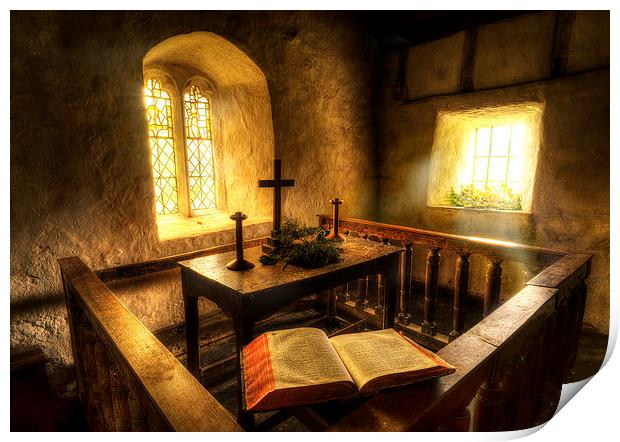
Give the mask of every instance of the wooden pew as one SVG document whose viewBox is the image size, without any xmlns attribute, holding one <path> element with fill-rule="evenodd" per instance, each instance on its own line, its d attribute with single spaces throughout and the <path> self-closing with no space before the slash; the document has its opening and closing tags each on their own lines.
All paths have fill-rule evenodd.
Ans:
<svg viewBox="0 0 620 442">
<path fill-rule="evenodd" d="M 227 410 L 208 393 L 205 389 L 168 350 L 132 313 L 128 311 L 98 277 L 77 257 L 58 259 L 61 268 L 69 318 L 71 341 L 76 371 L 79 396 L 84 406 L 90 427 L 96 431 L 241 431 L 235 419 Z"/>
</svg>

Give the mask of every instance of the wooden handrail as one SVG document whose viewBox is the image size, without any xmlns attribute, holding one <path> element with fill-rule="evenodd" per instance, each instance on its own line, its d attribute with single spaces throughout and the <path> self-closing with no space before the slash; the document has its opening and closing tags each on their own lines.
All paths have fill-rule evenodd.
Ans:
<svg viewBox="0 0 620 442">
<path fill-rule="evenodd" d="M 562 382 L 576 350 L 586 297 L 584 280 L 589 274 L 591 255 L 576 254 L 566 256 L 536 277 L 522 290 L 468 331 L 441 349 L 437 354 L 457 368 L 455 373 L 433 381 L 381 393 L 372 397 L 331 427 L 330 431 L 390 431 L 433 430 L 439 427 L 450 431 L 450 417 L 460 416 L 478 390 L 476 410 L 481 410 L 473 427 L 479 430 L 508 430 L 530 427 L 545 422 L 552 417 L 559 398 Z M 516 389 L 512 399 L 517 403 L 512 406 L 530 407 L 519 411 L 524 414 L 530 412 L 529 421 L 516 421 L 505 409 L 502 415 L 502 393 L 489 400 L 490 391 L 502 384 L 490 385 L 490 379 L 500 379 L 512 360 L 526 356 L 527 369 L 520 375 L 527 378 L 527 392 Z M 540 347 L 533 347 L 531 342 L 542 342 Z M 468 419 L 461 429 L 467 430 L 469 423 Z M 492 406 L 497 409 L 486 413 Z"/>
<path fill-rule="evenodd" d="M 131 278 L 147 274 L 168 270 L 176 267 L 177 262 L 198 257 L 222 253 L 235 250 L 235 243 L 231 243 L 180 254 L 168 256 L 152 260 L 122 265 L 95 271 L 95 274 L 104 282 L 108 282 L 127 278 Z M 268 237 L 263 237 L 250 240 L 244 241 L 243 247 L 245 248 L 257 246 L 266 243 Z"/>
<path fill-rule="evenodd" d="M 87 409 L 94 410 L 96 417 L 88 418 L 95 430 L 132 429 L 150 429 L 180 431 L 241 431 L 232 415 L 218 402 L 203 387 L 150 331 L 131 313 L 122 304 L 98 277 L 77 257 L 58 259 L 61 268 L 69 312 L 73 351 L 81 397 Z"/>
<path fill-rule="evenodd" d="M 431 348 L 438 350 L 465 332 L 465 304 L 469 292 L 470 270 L 470 256 L 475 254 L 486 258 L 486 274 L 477 276 L 477 281 L 484 282 L 484 292 L 481 294 L 484 300 L 483 317 L 489 315 L 500 303 L 500 294 L 502 290 L 503 261 L 515 261 L 524 264 L 525 274 L 531 277 L 535 275 L 545 266 L 549 266 L 566 256 L 567 252 L 503 241 L 451 234 L 351 218 L 339 218 L 340 230 L 352 235 L 362 236 L 370 240 L 402 244 L 404 253 L 401 265 L 401 284 L 399 301 L 400 307 L 397 321 L 408 335 Z M 449 288 L 439 282 L 440 268 L 454 264 L 452 330 L 439 330 L 435 321 L 435 313 L 440 286 L 443 293 Z M 372 324 L 378 323 L 371 310 L 361 306 L 362 301 L 368 303 L 368 281 L 367 279 L 364 293 L 358 294 L 354 302 L 341 303 L 337 305 L 338 309 L 358 317 L 363 316 Z M 414 250 L 414 245 L 421 245 L 426 248 L 424 281 L 413 280 L 412 258 L 414 253 L 420 253 L 418 249 Z M 423 320 L 413 317 L 411 309 L 412 297 L 416 293 L 420 296 L 421 284 L 424 298 L 423 303 Z M 327 215 L 318 215 L 320 225 L 332 227 L 334 217 Z M 371 297 L 379 296 L 372 283 Z M 452 251 L 454 255 L 444 254 L 445 250 Z M 380 300 L 376 298 L 375 304 L 380 305 Z"/>
<path fill-rule="evenodd" d="M 425 230 L 411 227 L 394 225 L 352 218 L 339 218 L 340 231 L 351 230 L 407 242 L 431 244 L 438 248 L 456 250 L 467 250 L 472 253 L 509 260 L 522 261 L 531 261 L 537 264 L 546 266 L 551 264 L 567 254 L 567 252 L 534 246 L 525 245 L 511 242 Z M 330 225 L 334 218 L 330 215 L 317 215 L 320 225 Z"/>
</svg>

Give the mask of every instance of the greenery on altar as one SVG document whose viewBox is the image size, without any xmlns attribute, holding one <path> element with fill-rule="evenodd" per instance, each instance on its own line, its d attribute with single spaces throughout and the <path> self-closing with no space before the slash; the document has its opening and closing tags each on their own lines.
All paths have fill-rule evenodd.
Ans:
<svg viewBox="0 0 620 442">
<path fill-rule="evenodd" d="M 326 239 L 329 232 L 316 227 L 310 227 L 305 225 L 298 220 L 293 218 L 285 218 L 282 224 L 279 236 L 280 246 L 268 254 L 264 255 L 259 258 L 259 262 L 265 265 L 273 265 L 279 261 L 283 261 L 290 264 L 308 268 L 317 268 L 342 261 L 340 256 L 342 245 L 342 240 L 338 239 Z"/>
</svg>

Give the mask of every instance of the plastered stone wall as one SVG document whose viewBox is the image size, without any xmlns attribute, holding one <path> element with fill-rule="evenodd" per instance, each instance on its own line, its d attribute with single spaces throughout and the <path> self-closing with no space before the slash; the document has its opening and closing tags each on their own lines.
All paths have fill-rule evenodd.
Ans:
<svg viewBox="0 0 620 442">
<path fill-rule="evenodd" d="M 143 100 L 143 61 L 149 50 L 170 37 L 197 31 L 211 32 L 233 43 L 258 66 L 266 78 L 271 106 L 275 155 L 282 156 L 284 177 L 296 179 L 296 187 L 284 191 L 284 211 L 314 224 L 316 213 L 330 211 L 329 199 L 337 196 L 345 200 L 344 214 L 365 218 L 373 209 L 376 188 L 374 181 L 373 46 L 368 33 L 341 13 L 297 12 L 12 12 L 11 25 L 11 346 L 39 343 L 52 362 L 51 380 L 57 394 L 73 394 L 64 383 L 72 363 L 61 281 L 56 258 L 75 254 L 95 269 L 180 253 L 233 241 L 233 230 L 160 243 L 157 236 Z M 124 301 L 153 328 L 180 319 L 169 311 L 178 301 L 173 293 L 169 298 L 149 297 L 149 307 L 140 311 L 140 303 Z M 234 184 L 240 177 L 232 176 L 227 198 L 238 206 L 251 195 L 270 204 L 272 191 L 262 188 L 263 195 Z M 255 165 L 257 176 L 268 178 L 272 175 L 270 160 L 252 165 L 250 156 L 244 162 L 245 173 Z M 253 226 L 248 236 L 264 236 L 269 232 L 269 223 Z M 242 100 L 226 100 L 227 106 L 242 106 L 252 99 L 248 89 Z M 167 281 L 152 292 L 166 294 Z M 226 148 L 235 150 L 234 139 L 226 139 Z M 151 290 L 147 283 L 137 297 Z M 160 308 L 167 320 L 156 317 Z"/>
<path fill-rule="evenodd" d="M 381 102 L 380 127 L 382 149 L 380 153 L 380 219 L 384 222 L 446 232 L 505 240 L 575 252 L 594 253 L 592 272 L 587 282 L 589 289 L 585 321 L 605 332 L 608 328 L 610 291 L 609 284 L 609 60 L 599 55 L 609 53 L 599 46 L 610 43 L 603 36 L 608 35 L 609 15 L 587 16 L 588 12 L 577 12 L 570 42 L 579 42 L 578 50 L 569 46 L 568 75 L 562 78 L 534 81 L 523 84 L 467 93 L 432 97 L 403 103 L 395 101 L 393 86 L 398 70 L 398 53 L 386 58 Z M 535 102 L 544 105 L 539 155 L 532 198 L 531 213 L 516 213 L 433 207 L 428 206 L 430 164 L 438 113 L 443 112 L 458 112 L 505 106 L 521 102 Z M 522 45 L 545 46 L 548 42 L 538 41 L 540 32 L 529 28 L 520 30 L 518 25 L 549 20 L 546 14 L 538 14 L 528 18 L 488 25 L 486 32 L 494 29 L 498 36 L 519 33 Z M 525 71 L 515 72 L 512 81 L 503 68 L 497 71 L 494 79 L 490 70 L 475 71 L 475 79 L 480 74 L 490 84 L 505 85 L 507 81 L 521 82 L 526 72 L 543 74 L 544 70 L 535 71 L 531 66 L 542 66 L 550 60 L 531 59 Z M 513 263 L 504 264 L 503 297 L 523 283 L 525 269 Z M 440 284 L 452 284 L 454 255 L 446 252 L 442 256 Z M 482 289 L 483 261 L 472 262 L 470 275 L 479 275 L 470 279 L 472 290 L 479 293 Z M 516 56 L 521 52 L 520 46 L 509 55 L 503 51 L 495 53 L 487 45 L 485 57 L 495 58 L 498 63 L 508 55 Z M 582 48 L 589 46 L 598 57 L 595 64 L 590 54 L 582 63 L 574 59 L 588 52 Z M 420 250 L 416 262 L 418 277 L 422 275 L 425 251 Z M 571 71 L 570 66 L 586 66 L 588 71 Z M 490 35 L 482 43 L 493 40 Z"/>
<path fill-rule="evenodd" d="M 551 65 L 550 60 L 553 44 L 555 17 L 555 12 L 544 12 L 536 14 L 528 15 L 521 18 L 486 25 L 479 28 L 477 50 L 475 62 L 475 87 L 479 89 L 508 85 L 536 80 L 549 75 Z"/>
<path fill-rule="evenodd" d="M 440 94 L 455 93 L 459 88 L 461 67 L 463 55 L 463 48 L 465 37 L 465 32 L 460 32 L 447 37 L 409 48 L 407 72 L 407 84 L 408 98 L 413 99 Z"/>
</svg>

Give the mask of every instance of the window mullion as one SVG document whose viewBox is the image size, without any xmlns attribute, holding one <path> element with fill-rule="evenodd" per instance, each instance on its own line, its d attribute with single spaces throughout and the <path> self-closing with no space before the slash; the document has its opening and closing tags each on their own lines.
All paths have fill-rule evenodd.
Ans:
<svg viewBox="0 0 620 442">
<path fill-rule="evenodd" d="M 485 191 L 488 187 L 488 180 L 490 164 L 490 160 L 492 155 L 492 151 L 493 131 L 493 126 L 491 126 L 489 141 L 488 149 L 488 153 L 486 169 L 486 173 L 484 185 L 485 185 Z"/>
<path fill-rule="evenodd" d="M 191 216 L 189 196 L 188 176 L 186 158 L 185 131 L 185 123 L 183 113 L 183 104 L 180 96 L 175 90 L 173 101 L 173 115 L 175 127 L 180 129 L 175 131 L 175 153 L 177 160 L 177 181 L 179 189 L 179 212 L 185 216 Z"/>
<path fill-rule="evenodd" d="M 510 131 L 508 141 L 508 149 L 506 165 L 506 171 L 504 180 L 504 184 L 508 187 L 508 182 L 509 166 L 511 157 L 510 156 L 511 152 L 512 134 L 512 124 L 510 127 Z"/>
<path fill-rule="evenodd" d="M 475 185 L 476 161 L 478 157 L 477 154 L 478 133 L 479 128 L 476 128 L 474 144 L 474 154 L 473 167 L 472 180 L 472 184 Z"/>
</svg>

